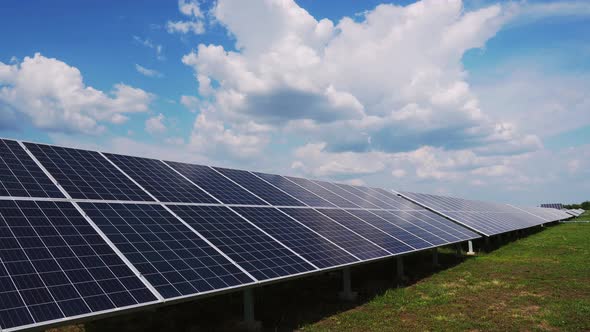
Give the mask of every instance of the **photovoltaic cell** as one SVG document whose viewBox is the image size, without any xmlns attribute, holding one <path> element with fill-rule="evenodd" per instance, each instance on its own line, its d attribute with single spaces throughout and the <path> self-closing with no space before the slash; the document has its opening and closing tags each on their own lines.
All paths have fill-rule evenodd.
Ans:
<svg viewBox="0 0 590 332">
<path fill-rule="evenodd" d="M 143 201 L 153 201 L 149 196 L 97 152 L 30 143 L 25 143 L 26 146 L 39 161 L 73 199 L 83 199 L 120 200 Z"/>
<path fill-rule="evenodd" d="M 309 206 L 316 207 L 335 207 L 335 205 L 309 191 L 288 180 L 284 177 L 280 175 L 269 174 L 263 173 L 254 172 L 254 174 L 263 179 L 269 183 L 280 189 L 304 203 Z"/>
<path fill-rule="evenodd" d="M 4 329 L 130 306 L 154 301 L 157 299 L 98 234 L 71 203 L 66 202 L 30 201 L 0 201 L 0 326 Z"/>
<path fill-rule="evenodd" d="M 264 280 L 282 277 L 312 271 L 314 267 L 270 237 L 249 223 L 244 219 L 226 207 L 220 206 L 197 206 L 177 205 L 169 207 L 176 214 L 258 280 Z"/>
<path fill-rule="evenodd" d="M 415 249 L 389 234 L 381 230 L 376 228 L 344 210 L 338 209 L 319 209 L 318 211 L 350 229 L 360 234 L 372 242 L 387 250 L 392 254 L 399 254 L 415 250 Z"/>
<path fill-rule="evenodd" d="M 379 206 L 376 205 L 344 189 L 338 185 L 334 183 L 323 181 L 314 180 L 313 182 L 320 185 L 324 188 L 329 190 L 334 193 L 359 207 L 370 209 L 379 209 Z"/>
<path fill-rule="evenodd" d="M 280 209 L 301 223 L 305 225 L 354 255 L 364 260 L 367 260 L 382 257 L 389 256 L 390 253 L 357 234 L 330 219 L 324 215 L 312 209 L 304 208 L 282 208 Z"/>
<path fill-rule="evenodd" d="M 337 195 L 310 180 L 302 178 L 290 177 L 286 176 L 287 179 L 304 188 L 328 201 L 339 207 L 348 208 L 359 208 L 359 206 Z"/>
<path fill-rule="evenodd" d="M 218 203 L 215 199 L 188 181 L 161 161 L 152 159 L 112 154 L 104 154 L 106 156 L 144 188 L 162 202 L 204 203 Z"/>
<path fill-rule="evenodd" d="M 215 169 L 250 191 L 272 205 L 277 206 L 304 206 L 304 204 L 253 174 L 247 171 L 215 167 Z"/>
<path fill-rule="evenodd" d="M 233 209 L 238 213 L 274 237 L 312 263 L 320 268 L 324 268 L 352 263 L 359 260 L 348 253 L 311 230 L 305 227 L 275 208 L 251 207 L 238 207 Z"/>
<path fill-rule="evenodd" d="M 160 205 L 142 204 L 79 203 L 81 207 L 101 230 L 164 298 L 172 298 L 228 288 L 254 282 L 248 276 Z"/>
<path fill-rule="evenodd" d="M 197 165 L 167 161 L 168 164 L 209 193 L 225 204 L 261 205 L 267 205 L 266 203 L 226 178 L 208 166 Z"/>
<path fill-rule="evenodd" d="M 63 198 L 64 196 L 45 174 L 42 170 L 16 141 L 6 140 L 0 139 L 0 196 L 25 197 L 38 197 Z"/>
</svg>

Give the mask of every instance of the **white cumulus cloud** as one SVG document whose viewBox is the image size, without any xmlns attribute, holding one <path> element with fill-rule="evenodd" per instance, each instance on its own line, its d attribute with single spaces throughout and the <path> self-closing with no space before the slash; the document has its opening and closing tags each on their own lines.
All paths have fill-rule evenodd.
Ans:
<svg viewBox="0 0 590 332">
<path fill-rule="evenodd" d="M 112 91 L 106 93 L 84 84 L 82 75 L 79 70 L 57 59 L 45 57 L 37 52 L 33 57 L 26 57 L 20 62 L 9 64 L 0 63 L 0 105 L 1 113 L 6 114 L 10 112 L 23 114 L 34 126 L 51 131 L 76 133 L 97 134 L 102 132 L 106 129 L 105 124 L 120 124 L 128 121 L 128 114 L 135 113 L 147 112 L 153 96 L 143 90 L 120 83 L 115 85 Z"/>
</svg>

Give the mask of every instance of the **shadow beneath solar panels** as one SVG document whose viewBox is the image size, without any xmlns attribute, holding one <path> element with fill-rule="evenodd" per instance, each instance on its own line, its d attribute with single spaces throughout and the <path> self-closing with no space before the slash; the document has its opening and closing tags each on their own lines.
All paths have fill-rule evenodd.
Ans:
<svg viewBox="0 0 590 332">
<path fill-rule="evenodd" d="M 339 300 L 337 295 L 341 288 L 341 271 L 337 270 L 307 277 L 280 282 L 255 288 L 255 316 L 262 324 L 262 331 L 291 331 L 343 311 L 348 310 L 367 302 L 391 288 L 399 287 L 400 281 L 396 279 L 396 259 L 386 259 L 377 262 L 360 265 L 351 269 L 352 287 L 358 294 L 357 300 L 350 302 Z M 239 323 L 242 318 L 242 291 L 235 292 L 206 298 L 190 302 L 163 307 L 148 311 L 143 311 L 86 323 L 84 331 L 119 331 L 123 332 L 138 331 L 239 331 Z M 456 265 L 468 258 L 464 256 L 457 256 L 454 248 L 439 248 L 438 260 L 440 266 L 434 267 L 432 263 L 432 251 L 426 251 L 404 256 L 404 270 L 407 278 L 403 282 L 405 288 L 439 271 Z"/>
</svg>

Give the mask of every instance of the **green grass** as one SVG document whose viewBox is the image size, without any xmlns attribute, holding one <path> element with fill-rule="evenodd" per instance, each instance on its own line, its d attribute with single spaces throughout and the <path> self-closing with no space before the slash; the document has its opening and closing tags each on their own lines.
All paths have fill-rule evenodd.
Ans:
<svg viewBox="0 0 590 332">
<path fill-rule="evenodd" d="M 454 331 L 470 330 L 503 331 L 590 331 L 590 223 L 568 223 L 555 226 L 520 240 L 507 244 L 488 254 L 482 254 L 456 266 L 432 275 L 409 287 L 392 289 L 355 308 L 324 318 L 314 323 L 303 326 L 300 330 L 307 331 Z M 580 219 L 590 220 L 590 213 L 585 213 Z"/>
</svg>

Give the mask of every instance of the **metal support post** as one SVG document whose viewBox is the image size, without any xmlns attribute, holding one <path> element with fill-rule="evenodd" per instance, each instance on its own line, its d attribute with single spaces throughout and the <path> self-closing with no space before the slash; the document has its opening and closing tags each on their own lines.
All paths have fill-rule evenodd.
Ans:
<svg viewBox="0 0 590 332">
<path fill-rule="evenodd" d="M 475 255 L 475 252 L 473 250 L 473 244 L 471 240 L 469 240 L 468 243 L 468 250 L 467 255 Z"/>
<path fill-rule="evenodd" d="M 438 250 L 437 248 L 433 248 L 432 251 L 432 259 L 433 265 L 435 268 L 439 267 Z"/>
<path fill-rule="evenodd" d="M 341 292 L 339 294 L 339 298 L 346 301 L 351 301 L 355 300 L 357 296 L 357 292 L 352 292 L 351 287 L 351 283 L 350 268 L 347 267 L 342 270 L 342 284 L 343 288 Z"/>
</svg>

